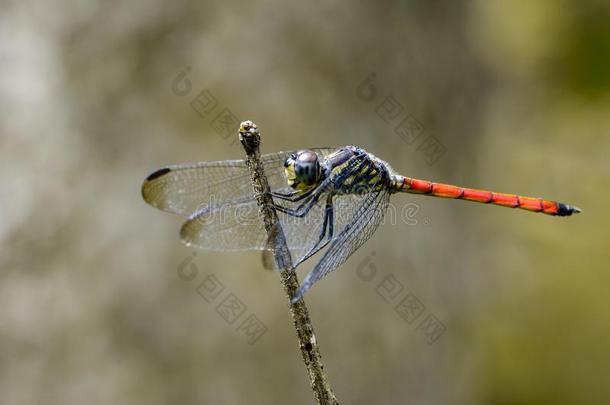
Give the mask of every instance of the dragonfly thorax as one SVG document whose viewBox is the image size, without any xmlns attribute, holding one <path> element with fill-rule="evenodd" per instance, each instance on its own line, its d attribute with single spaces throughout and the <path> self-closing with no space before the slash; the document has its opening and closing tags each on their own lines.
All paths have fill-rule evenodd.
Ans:
<svg viewBox="0 0 610 405">
<path fill-rule="evenodd" d="M 300 150 L 295 153 L 291 154 L 286 160 L 284 164 L 285 175 L 289 186 L 298 190 L 306 190 L 318 184 L 322 175 L 319 159 L 317 154 L 310 150 Z"/>
</svg>

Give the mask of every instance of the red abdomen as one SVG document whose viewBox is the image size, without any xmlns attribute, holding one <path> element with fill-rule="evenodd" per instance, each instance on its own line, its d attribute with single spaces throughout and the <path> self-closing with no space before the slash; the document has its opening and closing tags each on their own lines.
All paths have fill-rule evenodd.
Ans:
<svg viewBox="0 0 610 405">
<path fill-rule="evenodd" d="M 393 176 L 392 181 L 392 192 L 404 192 L 429 195 L 446 198 L 460 199 L 503 206 L 507 207 L 524 209 L 529 211 L 540 212 L 551 215 L 566 216 L 581 212 L 580 208 L 559 202 L 538 198 L 521 196 L 513 194 L 506 194 L 483 190 L 474 189 L 410 178 L 402 176 Z"/>
</svg>

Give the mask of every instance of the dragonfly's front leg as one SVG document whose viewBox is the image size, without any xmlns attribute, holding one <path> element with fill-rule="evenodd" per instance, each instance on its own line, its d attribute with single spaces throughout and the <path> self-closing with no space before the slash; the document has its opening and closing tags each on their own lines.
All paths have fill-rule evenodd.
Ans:
<svg viewBox="0 0 610 405">
<path fill-rule="evenodd" d="M 299 206 L 293 209 L 284 207 L 278 204 L 274 204 L 274 208 L 278 211 L 296 217 L 302 217 L 306 215 L 309 211 L 317 202 L 320 196 L 325 192 L 330 190 L 332 192 L 331 184 L 333 184 L 331 179 L 329 177 L 317 187 L 312 189 L 305 193 L 306 195 L 302 198 L 308 200 L 303 202 Z M 302 199 L 298 199 L 298 201 Z"/>
<path fill-rule="evenodd" d="M 324 221 L 323 223 L 321 233 L 318 240 L 314 246 L 300 259 L 294 265 L 295 268 L 303 262 L 323 248 L 332 240 L 334 231 L 334 215 L 332 198 L 332 194 L 328 195 L 326 203 Z M 328 236 L 322 245 L 322 243 L 326 235 L 328 229 Z"/>
<path fill-rule="evenodd" d="M 321 194 L 321 192 L 316 192 L 311 195 L 309 201 L 304 202 L 294 209 L 287 208 L 276 204 L 274 204 L 274 208 L 278 211 L 286 214 L 291 216 L 301 218 L 305 216 L 318 201 Z"/>
<path fill-rule="evenodd" d="M 276 198 L 287 201 L 294 202 L 300 201 L 305 198 L 311 195 L 315 189 L 315 188 L 304 193 L 300 191 L 296 190 L 289 193 L 275 192 L 271 192 L 271 195 Z"/>
</svg>

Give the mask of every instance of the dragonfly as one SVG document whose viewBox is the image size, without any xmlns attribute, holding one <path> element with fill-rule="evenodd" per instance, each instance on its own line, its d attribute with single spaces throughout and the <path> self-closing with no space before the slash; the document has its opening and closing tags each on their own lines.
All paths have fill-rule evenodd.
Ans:
<svg viewBox="0 0 610 405">
<path fill-rule="evenodd" d="M 293 269 L 320 251 L 324 251 L 319 260 L 305 278 L 291 301 L 296 302 L 318 281 L 340 266 L 371 237 L 383 220 L 392 194 L 412 193 L 430 196 L 463 200 L 519 209 L 555 216 L 568 216 L 582 212 L 578 207 L 552 200 L 462 187 L 402 176 L 393 170 L 388 163 L 359 147 L 346 146 L 339 148 L 316 148 L 266 154 L 261 157 L 273 202 L 289 250 L 295 260 Z M 180 231 L 180 238 L 188 246 L 218 251 L 269 250 L 269 239 L 260 216 L 245 160 L 225 160 L 166 166 L 156 170 L 145 179 L 142 188 L 143 199 L 152 206 L 187 218 Z"/>
</svg>

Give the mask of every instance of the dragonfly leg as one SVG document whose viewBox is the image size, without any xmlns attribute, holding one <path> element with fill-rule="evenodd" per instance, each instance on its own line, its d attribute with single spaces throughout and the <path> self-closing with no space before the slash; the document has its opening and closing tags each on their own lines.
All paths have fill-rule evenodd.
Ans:
<svg viewBox="0 0 610 405">
<path fill-rule="evenodd" d="M 301 200 L 311 195 L 315 189 L 312 189 L 304 193 L 300 191 L 295 191 L 288 193 L 275 192 L 271 192 L 271 195 L 275 198 L 277 198 L 283 200 L 292 202 L 296 202 Z"/>
<path fill-rule="evenodd" d="M 287 208 L 276 204 L 273 204 L 276 210 L 292 216 L 300 218 L 306 215 L 309 211 L 317 202 L 320 196 L 323 192 L 337 188 L 337 185 L 341 185 L 352 173 L 356 172 L 362 168 L 364 163 L 363 162 L 359 162 L 349 169 L 351 170 L 346 170 L 335 178 L 329 177 L 324 180 L 317 188 L 311 190 L 312 194 L 308 196 L 307 200 L 294 209 Z"/>
<path fill-rule="evenodd" d="M 315 193 L 309 197 L 311 197 L 309 201 L 303 203 L 294 209 L 287 208 L 276 204 L 274 204 L 274 208 L 278 211 L 286 214 L 291 216 L 301 218 L 305 216 L 317 202 L 321 193 Z"/>
<path fill-rule="evenodd" d="M 274 203 L 274 207 L 279 211 L 295 217 L 302 217 L 307 214 L 312 207 L 318 202 L 320 196 L 324 193 L 333 190 L 335 184 L 331 178 L 327 178 L 316 188 L 309 190 L 304 198 L 306 201 L 302 202 L 300 205 L 293 209 L 284 207 Z M 299 199 L 295 201 L 300 201 L 300 197 Z"/>
<path fill-rule="evenodd" d="M 331 241 L 333 237 L 334 227 L 334 216 L 332 198 L 332 193 L 327 198 L 325 209 L 325 215 L 321 233 L 317 242 L 309 251 L 309 252 L 302 257 L 294 266 L 295 268 L 303 262 L 323 248 Z M 324 242 L 324 240 L 327 233 L 329 234 Z"/>
<path fill-rule="evenodd" d="M 291 216 L 301 218 L 306 215 L 314 205 L 318 202 L 320 196 L 327 190 L 325 186 L 324 187 L 320 186 L 320 187 L 313 189 L 309 191 L 305 201 L 295 208 L 288 208 L 274 203 L 273 205 L 276 210 Z"/>
</svg>

